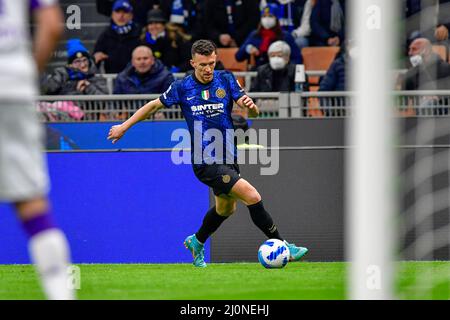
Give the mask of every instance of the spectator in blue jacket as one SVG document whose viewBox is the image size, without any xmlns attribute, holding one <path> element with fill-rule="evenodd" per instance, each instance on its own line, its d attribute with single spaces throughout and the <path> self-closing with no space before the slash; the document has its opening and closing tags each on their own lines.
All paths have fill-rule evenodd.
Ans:
<svg viewBox="0 0 450 320">
<path fill-rule="evenodd" d="M 350 51 L 353 56 L 354 52 L 354 49 L 350 49 L 349 52 L 345 52 L 344 46 L 340 48 L 342 49 L 337 54 L 335 59 L 320 82 L 320 86 L 319 91 L 346 91 L 346 70 L 348 61 L 350 56 Z"/>
<path fill-rule="evenodd" d="M 358 49 L 355 45 L 348 42 L 347 45 L 342 45 L 335 59 L 320 82 L 319 91 L 345 91 L 347 87 L 347 69 L 352 60 L 358 55 Z M 346 99 L 336 98 L 320 98 L 320 104 L 326 116 L 342 116 L 346 113 L 341 111 L 342 109 L 333 110 L 333 108 L 345 108 L 347 104 Z"/>
<path fill-rule="evenodd" d="M 256 67 L 268 63 L 269 61 L 267 53 L 270 44 L 276 41 L 281 40 L 285 41 L 291 48 L 291 61 L 295 64 L 302 64 L 302 59 L 300 51 L 292 35 L 281 28 L 278 18 L 278 13 L 279 7 L 275 4 L 268 4 L 261 12 L 261 16 L 260 23 L 257 30 L 251 32 L 243 44 L 236 53 L 235 57 L 237 61 L 243 61 L 250 58 L 252 54 L 255 58 Z"/>
<path fill-rule="evenodd" d="M 279 5 L 278 18 L 280 22 L 282 29 L 290 33 L 292 33 L 296 27 L 300 25 L 302 17 L 305 4 L 308 0 L 261 0 L 261 5 L 263 7 L 270 3 L 274 3 Z"/>
<path fill-rule="evenodd" d="M 345 0 L 318 0 L 315 5 L 311 13 L 310 22 L 312 31 L 310 39 L 310 46 L 339 46 L 345 40 Z"/>
<path fill-rule="evenodd" d="M 169 72 L 160 60 L 154 58 L 153 54 L 150 48 L 146 46 L 139 46 L 133 51 L 131 64 L 128 65 L 116 78 L 114 90 L 114 94 L 157 94 L 164 92 L 174 80 L 173 74 Z"/>
</svg>

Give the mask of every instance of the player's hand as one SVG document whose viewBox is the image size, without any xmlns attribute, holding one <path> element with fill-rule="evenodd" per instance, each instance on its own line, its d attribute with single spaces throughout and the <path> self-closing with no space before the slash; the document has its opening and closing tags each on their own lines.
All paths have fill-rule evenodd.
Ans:
<svg viewBox="0 0 450 320">
<path fill-rule="evenodd" d="M 253 104 L 254 106 L 254 103 L 252 99 L 246 95 L 245 94 L 242 98 L 242 103 L 245 107 L 250 108 Z"/>
<path fill-rule="evenodd" d="M 117 142 L 125 133 L 126 131 L 123 127 L 122 125 L 115 125 L 113 126 L 112 126 L 109 132 L 107 139 L 112 141 L 113 144 Z"/>
<path fill-rule="evenodd" d="M 259 114 L 259 110 L 258 108 L 252 99 L 246 95 L 244 95 L 241 99 L 242 106 L 246 107 L 247 108 L 249 112 L 248 113 L 250 117 L 257 117 Z"/>
</svg>

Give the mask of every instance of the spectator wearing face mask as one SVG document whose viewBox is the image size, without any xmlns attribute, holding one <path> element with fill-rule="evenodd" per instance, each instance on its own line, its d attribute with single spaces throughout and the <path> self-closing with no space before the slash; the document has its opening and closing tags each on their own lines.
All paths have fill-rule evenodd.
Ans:
<svg viewBox="0 0 450 320">
<path fill-rule="evenodd" d="M 402 87 L 403 90 L 446 90 L 450 89 L 450 65 L 441 59 L 439 55 L 435 54 L 432 50 L 432 44 L 428 39 L 422 38 L 418 38 L 410 44 L 408 53 L 410 61 L 411 67 L 404 76 Z"/>
<path fill-rule="evenodd" d="M 267 53 L 270 45 L 271 44 L 276 41 L 281 40 L 285 41 L 289 46 L 291 50 L 291 60 L 297 64 L 302 64 L 302 59 L 299 48 L 298 48 L 292 35 L 287 32 L 282 30 L 277 18 L 279 7 L 275 4 L 268 4 L 261 12 L 260 24 L 256 30 L 250 33 L 246 40 L 236 53 L 235 57 L 237 61 L 242 61 L 250 59 L 250 56 L 254 56 L 256 67 L 268 63 L 269 61 Z"/>
<path fill-rule="evenodd" d="M 277 3 L 280 9 L 278 19 L 283 30 L 292 34 L 295 39 L 295 41 L 301 52 L 302 48 L 309 46 L 309 37 L 311 33 L 310 19 L 313 7 L 317 0 L 262 0 L 261 4 L 265 5 L 268 3 Z"/>
<path fill-rule="evenodd" d="M 114 2 L 112 9 L 110 26 L 103 31 L 99 37 L 95 45 L 94 52 L 95 63 L 98 65 L 102 62 L 104 62 L 104 69 L 106 73 L 118 73 L 124 69 L 130 60 L 133 49 L 139 45 L 139 41 L 140 31 L 137 25 L 133 21 L 133 8 L 129 2 L 125 0 L 118 0 Z"/>
<path fill-rule="evenodd" d="M 431 43 L 428 39 L 422 38 L 418 38 L 410 44 L 408 52 L 411 66 L 404 76 L 401 86 L 401 90 L 448 90 L 450 87 L 450 65 L 441 59 L 439 55 L 433 53 Z M 411 109 L 416 114 L 424 113 L 428 115 L 433 114 L 448 114 L 448 103 L 436 96 L 425 96 L 421 97 L 408 98 L 408 105 Z"/>
<path fill-rule="evenodd" d="M 260 9 L 264 8 L 268 4 L 272 3 L 277 4 L 279 8 L 278 15 L 278 19 L 283 30 L 292 33 L 295 28 L 300 25 L 304 7 L 307 0 L 261 0 L 260 5 Z"/>
<path fill-rule="evenodd" d="M 67 50 L 68 60 L 66 66 L 55 69 L 52 74 L 47 75 L 43 77 L 42 90 L 44 94 L 55 95 L 89 95 L 108 94 L 106 79 L 99 75 L 97 75 L 97 69 L 88 51 L 79 39 L 70 39 L 67 43 Z"/>
<path fill-rule="evenodd" d="M 251 92 L 287 92 L 295 90 L 295 73 L 296 65 L 290 62 L 290 58 L 291 50 L 289 45 L 283 41 L 274 41 L 268 48 L 269 63 L 262 65 L 257 68 L 257 77 L 252 81 Z"/>
</svg>

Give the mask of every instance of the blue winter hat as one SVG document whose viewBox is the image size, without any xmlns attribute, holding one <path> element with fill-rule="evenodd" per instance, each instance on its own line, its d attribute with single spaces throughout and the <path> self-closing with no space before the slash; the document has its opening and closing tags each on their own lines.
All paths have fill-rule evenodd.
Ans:
<svg viewBox="0 0 450 320">
<path fill-rule="evenodd" d="M 112 11 L 114 11 L 123 10 L 127 12 L 132 12 L 133 10 L 133 8 L 129 1 L 123 0 L 118 0 L 113 3 Z"/>
<path fill-rule="evenodd" d="M 261 11 L 261 16 L 262 16 L 267 13 L 268 13 L 276 17 L 278 17 L 279 11 L 279 7 L 277 4 L 273 3 L 268 3 Z"/>
<path fill-rule="evenodd" d="M 69 40 L 68 41 L 66 45 L 69 64 L 73 62 L 76 58 L 79 58 L 83 56 L 88 57 L 89 57 L 89 51 L 85 48 L 80 39 L 74 38 Z"/>
</svg>

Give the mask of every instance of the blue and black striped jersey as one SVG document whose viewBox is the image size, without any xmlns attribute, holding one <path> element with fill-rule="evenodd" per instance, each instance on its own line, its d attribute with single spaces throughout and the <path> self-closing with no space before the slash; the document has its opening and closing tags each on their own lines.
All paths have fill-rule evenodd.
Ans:
<svg viewBox="0 0 450 320">
<path fill-rule="evenodd" d="M 193 74 L 188 76 L 183 79 L 174 81 L 165 93 L 160 96 L 160 100 L 164 106 L 169 107 L 176 105 L 180 105 L 191 135 L 191 152 L 192 160 L 194 165 L 200 165 L 214 163 L 230 163 L 236 160 L 237 154 L 232 131 L 234 129 L 231 116 L 233 105 L 233 101 L 236 101 L 245 94 L 244 90 L 231 72 L 220 70 L 214 72 L 212 81 L 206 84 L 201 83 Z M 209 151 L 208 145 L 217 138 L 218 130 L 221 134 L 223 145 L 223 152 L 216 152 L 219 150 L 213 150 Z"/>
</svg>

